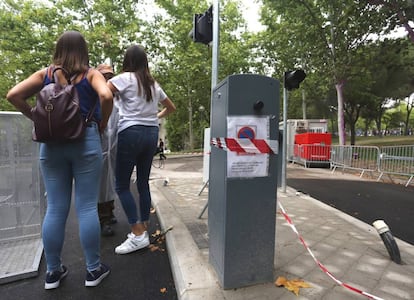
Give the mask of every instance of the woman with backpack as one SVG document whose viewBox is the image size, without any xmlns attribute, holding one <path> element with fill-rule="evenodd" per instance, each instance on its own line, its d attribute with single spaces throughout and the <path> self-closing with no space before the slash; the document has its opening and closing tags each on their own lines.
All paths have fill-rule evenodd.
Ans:
<svg viewBox="0 0 414 300">
<path fill-rule="evenodd" d="M 109 267 L 101 263 L 100 252 L 100 226 L 97 210 L 97 205 L 102 164 L 102 152 L 100 134 L 105 128 L 112 110 L 113 96 L 107 85 L 103 75 L 95 69 L 89 68 L 89 57 L 87 44 L 83 36 L 78 31 L 67 31 L 60 36 L 57 42 L 52 61 L 52 65 L 36 72 L 12 88 L 7 95 L 7 99 L 28 118 L 33 120 L 34 112 L 27 100 L 39 92 L 47 85 L 56 81 L 65 86 L 69 80 L 75 86 L 79 99 L 81 115 L 85 118 L 92 111 L 92 121 L 87 123 L 84 136 L 78 140 L 70 142 L 51 142 L 39 143 L 40 167 L 47 194 L 47 207 L 42 226 L 42 235 L 47 267 L 45 283 L 45 289 L 53 289 L 59 287 L 61 281 L 68 273 L 68 269 L 63 264 L 61 253 L 64 241 L 66 221 L 70 210 L 73 184 L 75 193 L 75 206 L 79 224 L 79 236 L 85 258 L 86 272 L 85 286 L 97 286 L 110 272 Z"/>
<path fill-rule="evenodd" d="M 119 109 L 118 134 L 118 140 L 115 175 L 116 181 L 116 190 L 131 227 L 131 232 L 127 234 L 127 239 L 114 250 L 118 254 L 126 254 L 146 247 L 150 244 L 147 229 L 151 205 L 151 196 L 149 186 L 149 178 L 153 156 L 156 151 L 159 131 L 159 118 L 165 117 L 176 110 L 175 106 L 152 76 L 149 69 L 147 56 L 142 46 L 134 45 L 128 48 L 125 53 L 121 73 L 109 80 L 108 84 L 112 92 L 117 95 L 116 102 Z M 130 180 L 134 167 L 136 167 L 137 178 L 136 182 L 139 195 L 139 213 L 137 204 L 130 190 Z M 164 107 L 161 111 L 157 110 L 160 104 Z"/>
</svg>

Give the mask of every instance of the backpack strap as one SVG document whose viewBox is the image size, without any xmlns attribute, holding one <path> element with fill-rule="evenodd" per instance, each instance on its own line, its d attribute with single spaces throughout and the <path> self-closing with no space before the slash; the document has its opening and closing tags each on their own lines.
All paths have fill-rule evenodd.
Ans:
<svg viewBox="0 0 414 300">
<path fill-rule="evenodd" d="M 46 76 L 49 78 L 51 82 L 54 82 L 53 73 L 53 69 L 52 71 L 53 67 L 51 66 L 49 66 L 46 71 Z"/>
<path fill-rule="evenodd" d="M 57 67 L 51 66 L 48 68 L 48 75 L 50 79 L 51 77 L 52 82 L 57 82 L 57 76 L 55 72 L 58 70 L 60 70 L 64 73 L 65 79 L 66 79 L 68 84 L 72 84 L 73 80 L 74 82 L 75 80 L 79 74 L 80 73 L 73 74 L 75 75 L 70 76 L 69 72 L 64 68 L 62 67 Z M 81 80 L 85 78 L 86 77 L 89 70 L 89 68 L 84 72 L 83 72 Z M 50 68 L 51 70 L 50 72 L 49 70 Z"/>
<path fill-rule="evenodd" d="M 74 80 L 78 77 L 79 73 L 74 74 L 71 78 L 70 76 L 70 78 L 68 81 L 69 84 L 71 84 L 71 82 L 76 81 Z M 88 69 L 82 73 L 81 81 L 82 80 L 87 77 L 87 75 L 90 68 L 88 66 Z M 64 76 L 67 78 L 66 76 L 69 76 L 68 74 L 67 71 L 63 71 L 67 73 L 64 73 L 68 75 L 66 75 Z"/>
<path fill-rule="evenodd" d="M 58 70 L 62 70 L 69 85 L 71 82 L 75 80 L 78 75 L 79 74 L 76 74 L 69 78 L 69 74 L 67 70 L 61 67 L 56 67 L 52 65 L 48 67 L 47 72 L 47 76 L 50 78 L 51 82 L 57 82 L 58 80 L 57 75 L 55 72 Z M 89 111 L 85 119 L 85 122 L 88 123 L 93 120 L 93 115 L 95 111 L 98 102 L 98 98 L 94 104 Z M 90 68 L 88 68 L 84 73 L 83 71 L 82 79 L 86 78 Z"/>
<path fill-rule="evenodd" d="M 88 66 L 88 69 L 84 72 L 82 77 L 81 80 L 82 80 L 87 77 L 88 71 L 89 73 L 90 68 Z"/>
<path fill-rule="evenodd" d="M 89 111 L 85 119 L 86 124 L 87 124 L 91 121 L 93 121 L 93 115 L 95 111 L 98 101 L 99 98 L 97 98 L 94 104 L 90 110 Z"/>
<path fill-rule="evenodd" d="M 97 106 L 99 99 L 99 97 L 97 97 L 94 104 L 89 111 L 86 117 L 85 122 L 88 123 L 94 120 L 93 115 Z M 89 73 L 90 68 L 88 68 L 83 74 L 82 79 L 80 80 L 82 80 L 87 77 L 88 71 Z"/>
</svg>

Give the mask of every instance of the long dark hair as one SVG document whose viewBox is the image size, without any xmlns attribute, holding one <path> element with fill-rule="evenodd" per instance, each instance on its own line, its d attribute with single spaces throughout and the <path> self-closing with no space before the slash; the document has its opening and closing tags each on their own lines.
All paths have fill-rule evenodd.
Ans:
<svg viewBox="0 0 414 300">
<path fill-rule="evenodd" d="M 81 33 L 77 31 L 67 31 L 62 34 L 59 38 L 56 45 L 54 54 L 53 59 L 53 63 L 62 67 L 72 75 L 78 74 L 83 72 L 87 70 L 89 65 L 89 59 L 87 43 Z"/>
<path fill-rule="evenodd" d="M 138 45 L 131 45 L 126 51 L 123 62 L 122 71 L 125 72 L 134 72 L 137 79 L 138 87 L 138 95 L 145 96 L 147 102 L 152 101 L 152 92 L 151 87 L 154 85 L 155 81 L 151 74 L 149 69 L 147 56 L 144 48 Z M 144 94 L 142 91 L 143 88 Z"/>
</svg>

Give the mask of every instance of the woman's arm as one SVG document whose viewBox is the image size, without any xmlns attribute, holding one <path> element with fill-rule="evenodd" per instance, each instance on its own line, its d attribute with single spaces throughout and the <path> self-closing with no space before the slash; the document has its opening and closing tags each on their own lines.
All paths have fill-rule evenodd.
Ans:
<svg viewBox="0 0 414 300">
<path fill-rule="evenodd" d="M 167 97 L 160 103 L 165 107 L 157 114 L 158 118 L 162 118 L 167 116 L 176 110 L 176 108 L 173 102 Z"/>
<path fill-rule="evenodd" d="M 88 79 L 94 89 L 97 93 L 99 97 L 100 101 L 102 118 L 100 125 L 100 131 L 102 132 L 106 127 L 113 108 L 113 95 L 111 91 L 108 87 L 105 79 L 103 75 L 98 71 L 92 68 L 88 75 L 92 77 L 88 78 Z"/>
<path fill-rule="evenodd" d="M 113 82 L 108 81 L 107 84 L 108 88 L 110 89 L 113 94 L 114 95 L 119 92 L 117 88 L 111 83 Z"/>
<path fill-rule="evenodd" d="M 32 115 L 31 111 L 32 107 L 27 103 L 27 99 L 28 99 L 40 91 L 43 87 L 43 83 L 46 71 L 46 69 L 42 69 L 34 73 L 26 79 L 19 83 L 11 89 L 9 91 L 6 97 L 8 101 L 27 117 L 32 120 Z"/>
</svg>

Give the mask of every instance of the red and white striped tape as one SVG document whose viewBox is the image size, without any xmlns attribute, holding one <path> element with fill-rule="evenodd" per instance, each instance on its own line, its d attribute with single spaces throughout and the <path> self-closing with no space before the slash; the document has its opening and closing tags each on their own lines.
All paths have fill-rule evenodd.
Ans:
<svg viewBox="0 0 414 300">
<path fill-rule="evenodd" d="M 309 252 L 313 259 L 323 272 L 327 274 L 330 278 L 338 284 L 350 290 L 365 296 L 369 298 L 370 299 L 380 300 L 384 300 L 384 299 L 373 295 L 363 291 L 350 285 L 339 280 L 332 275 L 327 269 L 315 256 L 302 237 L 297 230 L 295 226 L 290 218 L 284 209 L 280 201 L 276 201 L 282 213 L 289 225 L 299 238 L 300 241 L 308 252 Z"/>
<path fill-rule="evenodd" d="M 239 139 L 233 138 L 212 138 L 210 144 L 218 148 L 228 151 L 240 153 L 263 154 L 278 154 L 278 140 L 255 139 L 243 138 Z"/>
</svg>

